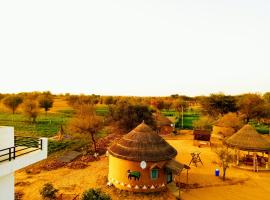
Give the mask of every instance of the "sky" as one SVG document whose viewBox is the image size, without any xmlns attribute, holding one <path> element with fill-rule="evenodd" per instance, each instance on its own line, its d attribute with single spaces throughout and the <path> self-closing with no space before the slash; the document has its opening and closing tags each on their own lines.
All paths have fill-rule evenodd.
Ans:
<svg viewBox="0 0 270 200">
<path fill-rule="evenodd" d="M 153 96 L 164 96 L 176 93 L 193 96 L 222 92 L 226 94 L 238 94 L 248 92 L 263 92 L 270 91 L 270 0 L 252 0 L 162 0 L 138 0 L 134 1 L 126 0 L 105 0 L 91 1 L 49 0 L 43 1 L 33 0 L 0 1 L 0 93 L 15 93 L 25 91 L 44 91 L 49 90 L 54 93 L 63 93 L 113 95 Z"/>
</svg>

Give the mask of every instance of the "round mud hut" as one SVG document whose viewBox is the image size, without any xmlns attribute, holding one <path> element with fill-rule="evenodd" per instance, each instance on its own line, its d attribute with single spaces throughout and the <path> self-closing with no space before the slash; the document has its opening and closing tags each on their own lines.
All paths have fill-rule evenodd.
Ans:
<svg viewBox="0 0 270 200">
<path fill-rule="evenodd" d="M 173 174 L 178 174 L 185 168 L 189 167 L 174 160 L 174 159 L 177 154 L 177 151 L 147 125 L 143 122 L 117 142 L 111 145 L 108 150 L 109 154 L 109 165 L 108 184 L 113 185 L 118 189 L 139 192 L 153 192 L 165 190 L 168 183 L 172 182 L 173 178 Z"/>
<path fill-rule="evenodd" d="M 238 166 L 241 168 L 247 169 L 251 169 L 255 171 L 264 170 L 269 170 L 270 164 L 270 142 L 256 131 L 252 126 L 247 124 L 247 125 L 243 126 L 239 131 L 230 137 L 226 140 L 225 139 L 225 144 L 229 147 L 235 150 L 236 157 L 235 161 L 236 166 Z"/>
</svg>

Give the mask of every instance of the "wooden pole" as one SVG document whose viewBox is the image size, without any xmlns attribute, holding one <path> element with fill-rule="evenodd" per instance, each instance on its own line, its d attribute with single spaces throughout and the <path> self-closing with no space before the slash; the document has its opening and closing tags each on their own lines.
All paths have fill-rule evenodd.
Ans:
<svg viewBox="0 0 270 200">
<path fill-rule="evenodd" d="M 239 163 L 240 151 L 241 150 L 237 150 L 237 159 L 236 164 L 238 167 Z"/>
<path fill-rule="evenodd" d="M 179 173 L 179 184 L 178 182 L 179 186 L 179 200 L 181 200 L 181 191 L 180 186 L 181 188 L 180 183 L 180 178 L 181 170 Z"/>
<path fill-rule="evenodd" d="M 187 171 L 187 176 L 186 183 L 188 186 L 188 168 Z"/>
<path fill-rule="evenodd" d="M 267 165 L 267 169 L 269 169 L 270 165 L 270 150 L 268 153 L 268 160 Z"/>
</svg>

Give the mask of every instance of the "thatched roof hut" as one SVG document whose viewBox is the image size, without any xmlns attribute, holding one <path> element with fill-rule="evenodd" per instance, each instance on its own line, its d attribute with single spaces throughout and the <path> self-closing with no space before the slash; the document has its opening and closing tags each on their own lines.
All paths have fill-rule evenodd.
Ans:
<svg viewBox="0 0 270 200">
<path fill-rule="evenodd" d="M 155 114 L 154 117 L 156 121 L 158 127 L 165 126 L 171 126 L 172 122 L 170 119 L 165 116 L 161 114 Z"/>
<path fill-rule="evenodd" d="M 247 124 L 243 127 L 236 133 L 227 139 L 225 142 L 226 145 L 232 147 L 242 150 L 248 151 L 259 152 L 266 152 L 270 151 L 270 142 L 259 134 L 252 126 Z"/>
<path fill-rule="evenodd" d="M 173 181 L 173 174 L 179 174 L 184 169 L 189 169 L 189 167 L 174 160 L 175 156 L 177 155 L 177 151 L 160 136 L 147 125 L 143 122 L 125 136 L 120 140 L 110 146 L 108 150 L 109 154 L 109 170 L 108 179 L 109 183 L 122 190 L 125 190 L 139 192 L 154 192 L 166 190 L 166 185 Z"/>
<path fill-rule="evenodd" d="M 147 125 L 143 122 L 138 126 L 126 135 L 119 141 L 111 146 L 108 150 L 110 154 L 118 158 L 135 161 L 158 161 L 171 160 L 177 155 L 177 151 L 171 146 L 161 137 Z"/>
</svg>

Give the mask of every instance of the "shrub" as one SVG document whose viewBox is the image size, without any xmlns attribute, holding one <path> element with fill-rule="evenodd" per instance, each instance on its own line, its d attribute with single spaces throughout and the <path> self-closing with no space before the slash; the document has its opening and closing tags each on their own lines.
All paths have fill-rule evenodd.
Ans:
<svg viewBox="0 0 270 200">
<path fill-rule="evenodd" d="M 99 189 L 89 189 L 85 191 L 82 196 L 81 200 L 111 200 L 111 197 L 107 194 L 103 192 Z"/>
<path fill-rule="evenodd" d="M 52 200 L 56 199 L 56 194 L 58 191 L 58 189 L 55 189 L 53 185 L 50 183 L 46 183 L 46 185 L 45 183 L 40 191 L 40 195 L 41 195 L 43 199 L 48 199 Z"/>
</svg>

